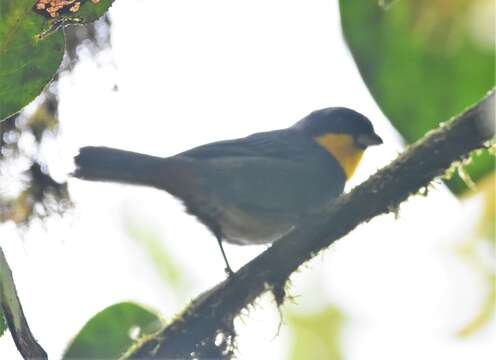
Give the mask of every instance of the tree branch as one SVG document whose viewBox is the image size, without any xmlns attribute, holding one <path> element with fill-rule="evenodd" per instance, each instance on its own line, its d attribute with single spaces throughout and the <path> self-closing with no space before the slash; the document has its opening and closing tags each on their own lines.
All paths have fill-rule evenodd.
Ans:
<svg viewBox="0 0 496 360">
<path fill-rule="evenodd" d="M 215 353 L 217 357 L 227 357 L 231 354 L 234 335 L 233 320 L 245 307 L 266 291 L 272 291 L 279 305 L 283 302 L 285 294 L 284 287 L 287 279 L 299 266 L 362 223 L 397 208 L 403 201 L 446 171 L 453 162 L 467 157 L 471 151 L 484 147 L 485 142 L 495 135 L 494 112 L 495 93 L 493 89 L 483 100 L 448 123 L 431 132 L 418 142 L 410 147 L 393 162 L 379 171 L 349 193 L 343 195 L 324 211 L 301 222 L 293 231 L 276 242 L 266 251 L 247 264 L 234 275 L 198 297 L 189 306 L 176 320 L 155 335 L 140 342 L 125 355 L 123 359 L 150 358 L 176 358 L 205 357 Z M 217 353 L 213 352 L 215 340 L 222 342 Z"/>
<path fill-rule="evenodd" d="M 11 271 L 2 249 L 0 247 L 0 310 L 2 310 L 9 329 L 17 348 L 24 359 L 47 359 L 47 354 L 37 342 L 30 330 L 22 309 L 16 290 Z"/>
</svg>

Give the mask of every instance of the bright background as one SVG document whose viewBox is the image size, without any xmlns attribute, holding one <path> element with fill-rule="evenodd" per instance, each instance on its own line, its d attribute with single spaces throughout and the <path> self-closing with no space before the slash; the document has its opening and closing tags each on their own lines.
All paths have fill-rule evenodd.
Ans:
<svg viewBox="0 0 496 360">
<path fill-rule="evenodd" d="M 337 2 L 320 0 L 267 0 L 237 1 L 228 0 L 120 1 L 112 5 L 112 49 L 99 54 L 95 61 L 85 56 L 72 73 L 59 81 L 61 137 L 47 151 L 53 176 L 63 179 L 72 168 L 72 156 L 84 145 L 106 145 L 165 157 L 201 144 L 289 126 L 315 109 L 331 106 L 349 106 L 369 116 L 386 144 L 369 150 L 350 186 L 360 182 L 377 169 L 392 160 L 402 148 L 401 141 L 370 96 L 342 39 Z M 92 315 L 115 302 L 133 300 L 156 309 L 169 320 L 192 298 L 223 279 L 223 263 L 214 238 L 169 195 L 157 190 L 112 184 L 92 183 L 71 179 L 70 192 L 77 206 L 65 219 L 54 219 L 35 227 L 21 238 L 10 223 L 0 227 L 1 244 L 11 265 L 21 301 L 33 333 L 53 359 L 59 357 L 68 342 Z M 477 313 L 484 298 L 484 279 L 458 256 L 455 250 L 471 232 L 481 210 L 478 198 L 462 205 L 439 182 L 426 197 L 416 196 L 402 206 L 398 215 L 381 216 L 364 225 L 305 266 L 293 278 L 291 292 L 296 304 L 284 306 L 284 313 L 313 314 L 331 305 L 340 309 L 346 318 L 341 340 L 344 359 L 492 359 L 496 351 L 494 322 L 469 338 L 461 339 L 454 334 Z M 243 314 L 239 324 L 239 359 L 287 359 L 292 338 L 291 331 L 284 323 L 278 334 L 279 312 L 268 295 Z M 159 237 L 164 250 L 180 271 L 178 284 L 170 285 L 161 276 L 140 239 L 144 236 Z M 231 264 L 237 269 L 266 247 L 240 247 L 225 245 Z M 10 336 L 0 337 L 0 359 L 19 359 Z"/>
</svg>

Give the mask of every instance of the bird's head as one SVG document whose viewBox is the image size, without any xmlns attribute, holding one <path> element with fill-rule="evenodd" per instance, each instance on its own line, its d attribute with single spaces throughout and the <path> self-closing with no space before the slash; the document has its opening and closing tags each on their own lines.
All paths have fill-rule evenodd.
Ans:
<svg viewBox="0 0 496 360">
<path fill-rule="evenodd" d="M 369 119 L 363 115 L 351 109 L 339 107 L 318 110 L 311 113 L 293 126 L 294 129 L 309 137 L 324 149 L 337 160 L 348 178 L 352 176 L 366 148 L 373 145 L 378 145 L 383 143 L 382 139 L 375 133 L 373 126 Z"/>
</svg>

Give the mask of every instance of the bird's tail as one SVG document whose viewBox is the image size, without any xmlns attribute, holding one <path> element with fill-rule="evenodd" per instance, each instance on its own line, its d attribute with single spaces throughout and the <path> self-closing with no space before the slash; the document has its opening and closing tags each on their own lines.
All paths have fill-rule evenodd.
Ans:
<svg viewBox="0 0 496 360">
<path fill-rule="evenodd" d="M 104 147 L 83 147 L 75 158 L 76 169 L 72 176 L 86 180 L 116 182 L 158 187 L 160 180 L 160 173 L 166 159 L 133 152 Z"/>
</svg>

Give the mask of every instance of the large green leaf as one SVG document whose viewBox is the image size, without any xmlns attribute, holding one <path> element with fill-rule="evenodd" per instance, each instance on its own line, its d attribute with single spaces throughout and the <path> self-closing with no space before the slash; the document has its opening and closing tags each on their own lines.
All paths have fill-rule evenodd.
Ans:
<svg viewBox="0 0 496 360">
<path fill-rule="evenodd" d="M 343 32 L 361 74 L 374 97 L 385 114 L 408 142 L 414 142 L 441 122 L 446 121 L 483 97 L 495 85 L 494 19 L 492 15 L 495 9 L 493 0 L 458 0 L 454 1 L 432 0 L 340 0 Z M 474 159 L 467 169 L 472 179 L 477 180 L 494 169 L 494 159 L 487 152 Z M 466 187 L 457 175 L 448 183 L 455 192 L 462 192 Z"/>
<path fill-rule="evenodd" d="M 109 7 L 114 0 L 102 0 L 95 4 L 91 1 L 82 1 L 79 11 L 60 14 L 55 18 L 49 18 L 33 10 L 34 0 L 0 0 L 0 121 L 17 112 L 30 102 L 38 95 L 54 76 L 61 62 L 64 52 L 64 36 L 62 31 L 55 31 L 60 25 L 73 22 L 88 22 L 93 21 L 103 14 Z"/>
<path fill-rule="evenodd" d="M 139 336 L 148 335 L 156 331 L 160 328 L 161 322 L 158 316 L 151 311 L 146 309 L 139 305 L 129 302 L 123 302 L 111 306 L 98 313 L 87 322 L 70 344 L 65 352 L 63 359 L 118 359 L 134 342 L 132 333 L 139 333 Z"/>
</svg>

